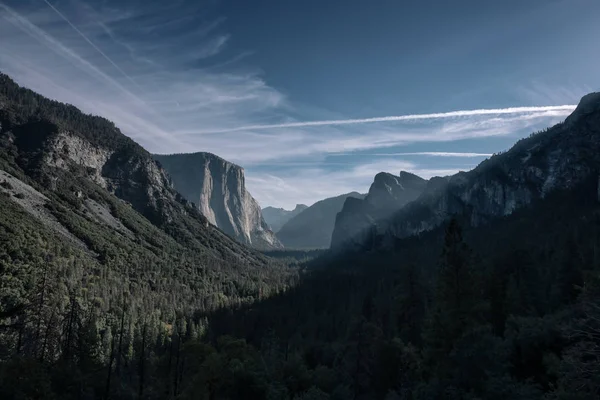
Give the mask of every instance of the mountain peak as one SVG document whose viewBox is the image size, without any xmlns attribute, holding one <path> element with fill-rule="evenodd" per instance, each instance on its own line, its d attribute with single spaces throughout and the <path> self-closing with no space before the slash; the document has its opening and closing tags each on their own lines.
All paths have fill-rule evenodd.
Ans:
<svg viewBox="0 0 600 400">
<path fill-rule="evenodd" d="M 572 123 L 577 121 L 582 117 L 593 113 L 600 112 L 600 92 L 593 92 L 583 96 L 574 112 L 566 119 L 566 122 Z"/>
<path fill-rule="evenodd" d="M 385 172 L 381 172 L 376 175 L 367 195 L 364 200 L 350 198 L 346 200 L 341 211 L 337 216 L 332 237 L 332 247 L 337 247 L 342 244 L 359 238 L 366 229 L 379 220 L 387 218 L 410 202 L 416 200 L 426 187 L 428 181 L 406 171 L 401 171 L 398 176 Z"/>
<path fill-rule="evenodd" d="M 373 183 L 370 188 L 369 193 L 375 188 L 378 188 L 401 185 L 399 177 L 387 172 L 381 172 L 375 175 Z"/>
<path fill-rule="evenodd" d="M 202 162 L 206 161 L 204 160 L 218 162 L 223 164 L 243 171 L 244 168 L 215 154 L 208 152 L 195 152 L 193 153 L 184 153 L 162 154 L 156 154 L 154 158 L 163 159 L 170 157 L 190 161 L 195 160 L 199 160 Z"/>
<path fill-rule="evenodd" d="M 582 98 L 579 103 L 578 108 L 580 107 L 584 107 L 593 106 L 594 110 L 600 110 L 600 92 L 592 92 L 582 97 Z"/>
<path fill-rule="evenodd" d="M 242 243 L 264 249 L 269 249 L 281 247 L 262 215 L 262 211 L 256 201 L 246 189 L 244 173 L 242 168 L 212 153 L 199 152 L 187 154 L 161 155 L 154 155 L 171 177 L 174 186 L 186 199 L 195 203 L 201 213 L 213 224 Z"/>
<path fill-rule="evenodd" d="M 380 180 L 385 179 L 394 178 L 396 177 L 392 174 L 387 172 L 380 172 L 376 174 L 374 180 Z"/>
<path fill-rule="evenodd" d="M 304 204 L 296 204 L 296 205 L 293 211 L 295 212 L 303 210 L 307 208 L 308 208 L 308 206 Z"/>
<path fill-rule="evenodd" d="M 424 183 L 426 180 L 422 178 L 415 174 L 405 171 L 400 171 L 400 175 L 399 175 L 401 182 L 410 183 Z"/>
</svg>

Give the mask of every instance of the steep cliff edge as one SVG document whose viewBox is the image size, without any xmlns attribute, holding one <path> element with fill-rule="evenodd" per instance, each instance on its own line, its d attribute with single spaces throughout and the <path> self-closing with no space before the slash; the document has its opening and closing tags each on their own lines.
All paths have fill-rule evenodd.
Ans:
<svg viewBox="0 0 600 400">
<path fill-rule="evenodd" d="M 517 142 L 509 151 L 496 155 L 485 161 L 472 171 L 459 173 L 446 179 L 439 178 L 433 179 L 420 197 L 400 210 L 391 218 L 380 223 L 377 230 L 383 236 L 383 240 L 406 237 L 435 228 L 452 216 L 458 216 L 474 226 L 487 223 L 494 219 L 512 214 L 516 210 L 529 206 L 537 200 L 543 199 L 552 192 L 572 189 L 590 180 L 598 180 L 600 170 L 600 93 L 592 93 L 584 97 L 575 111 L 562 123 Z"/>
<path fill-rule="evenodd" d="M 418 198 L 427 186 L 427 180 L 402 170 L 398 176 L 383 172 L 376 175 L 367 195 L 363 200 L 352 198 L 346 199 L 343 208 L 337 215 L 331 241 L 331 248 L 342 246 L 356 240 L 360 242 L 364 239 L 361 234 L 369 232 L 369 228 L 378 222 L 389 217 L 408 203 Z"/>
<path fill-rule="evenodd" d="M 31 320 L 43 308 L 49 321 L 57 321 L 61 309 L 73 298 L 99 330 L 107 330 L 118 317 L 118 309 L 131 311 L 131 324 L 152 322 L 157 328 L 173 322 L 176 315 L 189 315 L 193 312 L 209 313 L 217 309 L 251 303 L 260 298 L 285 290 L 295 280 L 291 269 L 238 242 L 212 224 L 173 188 L 168 175 L 145 149 L 123 134 L 107 119 L 82 113 L 73 106 L 50 100 L 18 85 L 5 75 L 0 74 L 0 241 L 0 309 L 22 302 L 25 314 L 2 319 L 2 325 Z M 33 324 L 20 324 L 24 336 L 33 337 Z M 52 337 L 60 337 L 62 329 L 58 322 Z M 37 302 L 41 287 L 47 301 Z"/>
<path fill-rule="evenodd" d="M 261 264 L 265 263 L 261 256 L 230 239 L 216 228 L 173 188 L 168 175 L 145 149 L 123 134 L 112 122 L 100 117 L 82 114 L 76 107 L 47 99 L 27 89 L 20 87 L 6 75 L 0 74 L 0 169 L 31 186 L 48 198 L 48 206 L 54 214 L 61 214 L 68 224 L 83 217 L 88 221 L 93 213 L 84 212 L 92 200 L 114 214 L 121 213 L 119 218 L 132 217 L 128 227 L 135 232 L 138 242 L 154 246 L 158 236 L 166 234 L 197 253 L 229 261 L 233 260 Z M 84 220 L 79 223 L 68 227 L 69 231 L 82 235 Z M 92 224 L 86 240 L 92 244 Z M 147 221 L 139 220 L 142 215 Z M 93 250 L 102 255 L 98 248 Z M 159 235 L 156 228 L 162 231 Z"/>
<path fill-rule="evenodd" d="M 154 155 L 154 157 L 170 175 L 175 188 L 188 200 L 195 203 L 201 213 L 213 224 L 242 243 L 261 249 L 275 249 L 283 247 L 262 217 L 260 206 L 246 189 L 244 173 L 242 168 L 211 153 L 200 152 L 189 154 Z"/>
</svg>

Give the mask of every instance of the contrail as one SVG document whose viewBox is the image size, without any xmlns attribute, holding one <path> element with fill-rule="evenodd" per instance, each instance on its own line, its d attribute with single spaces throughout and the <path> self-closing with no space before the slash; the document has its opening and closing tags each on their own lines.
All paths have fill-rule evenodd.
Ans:
<svg viewBox="0 0 600 400">
<path fill-rule="evenodd" d="M 484 153 L 476 153 L 454 152 L 411 152 L 413 153 L 407 152 L 409 153 L 398 153 L 378 154 L 381 155 L 390 155 L 409 156 L 414 155 L 418 156 L 422 155 L 422 156 L 445 157 L 464 157 L 468 158 L 479 157 L 490 157 L 494 154 Z"/>
<path fill-rule="evenodd" d="M 75 30 L 82 38 L 100 54 L 113 66 L 129 81 L 136 87 L 141 90 L 142 90 L 134 80 L 124 71 L 109 57 L 98 47 L 81 31 L 63 14 L 57 9 L 47 0 L 41 0 L 45 3 L 57 14 Z"/>
<path fill-rule="evenodd" d="M 16 22 L 10 21 L 18 28 L 31 37 L 35 39 L 50 50 L 66 58 L 70 57 L 96 74 L 135 100 L 145 104 L 143 101 L 106 74 L 62 44 L 45 31 L 33 24 L 28 19 L 17 12 L 0 1 L 0 8 L 7 12 Z"/>
<path fill-rule="evenodd" d="M 559 115 L 567 115 L 575 109 L 577 105 L 561 105 L 557 106 L 527 107 L 515 107 L 499 109 L 487 109 L 463 110 L 440 113 L 402 115 L 360 119 L 330 120 L 298 122 L 276 124 L 256 125 L 252 125 L 223 129 L 200 132 L 195 133 L 224 133 L 249 130 L 258 130 L 303 127 L 346 125 L 385 122 L 410 121 L 419 120 L 445 119 L 459 117 L 514 114 L 550 112 L 555 112 Z"/>
<path fill-rule="evenodd" d="M 330 156 L 346 156 L 350 155 L 363 156 L 421 156 L 444 157 L 463 157 L 467 158 L 482 157 L 490 157 L 494 154 L 488 153 L 460 152 L 400 152 L 398 153 L 371 153 L 367 154 L 361 153 L 340 153 L 330 154 Z"/>
</svg>

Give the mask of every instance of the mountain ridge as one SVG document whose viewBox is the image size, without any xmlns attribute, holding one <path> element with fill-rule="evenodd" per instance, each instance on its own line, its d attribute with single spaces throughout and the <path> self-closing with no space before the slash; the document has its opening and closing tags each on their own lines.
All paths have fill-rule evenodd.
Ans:
<svg viewBox="0 0 600 400">
<path fill-rule="evenodd" d="M 496 218 L 506 216 L 557 190 L 568 190 L 590 176 L 597 175 L 600 184 L 600 93 L 590 93 L 584 97 L 573 113 L 562 122 L 520 140 L 508 150 L 497 154 L 481 163 L 474 169 L 447 177 L 431 179 L 421 196 L 398 211 L 390 218 L 378 221 L 363 232 L 365 237 L 372 237 L 373 233 L 382 237 L 383 243 L 389 245 L 394 239 L 417 235 L 436 227 L 456 214 L 474 226 L 485 224 Z"/>
<path fill-rule="evenodd" d="M 331 235 L 334 228 L 336 215 L 341 209 L 345 200 L 349 197 L 362 198 L 366 196 L 355 191 L 345 194 L 321 200 L 312 205 L 291 219 L 278 231 L 277 236 L 286 248 L 295 249 L 308 249 L 329 248 L 331 241 Z"/>
<path fill-rule="evenodd" d="M 12 266 L 26 263 L 37 266 L 37 262 L 22 260 L 37 241 L 28 241 L 32 235 L 41 235 L 47 257 L 61 258 L 61 254 L 73 253 L 84 260 L 77 272 L 113 287 L 116 293 L 128 286 L 155 302 L 157 309 L 166 312 L 173 307 L 207 309 L 219 306 L 214 299 L 225 281 L 241 284 L 219 300 L 221 305 L 259 296 L 259 290 L 266 294 L 280 285 L 269 279 L 280 273 L 282 277 L 288 274 L 262 254 L 237 242 L 214 226 L 172 187 L 169 176 L 152 158 L 149 152 L 120 132 L 112 122 L 100 117 L 83 114 L 75 107 L 51 100 L 18 85 L 7 76 L 0 74 L 0 190 L 4 207 L 1 214 L 2 237 L 8 240 L 15 234 L 23 243 L 24 255 L 12 254 Z M 257 279 L 254 289 L 244 288 L 242 274 L 254 275 Z M 171 308 L 163 307 L 166 296 L 171 298 Z M 43 234 L 24 228 L 37 225 Z M 81 286 L 95 293 L 95 289 L 82 281 Z M 14 223 L 14 218 L 29 222 Z M 180 277 L 175 281 L 171 278 L 174 274 Z M 38 275 L 33 270 L 32 279 Z"/>
<path fill-rule="evenodd" d="M 363 232 L 368 232 L 371 226 L 388 217 L 408 203 L 416 199 L 426 187 L 428 181 L 414 174 L 402 170 L 398 176 L 385 172 L 381 172 L 376 175 L 365 198 L 361 200 L 350 198 L 346 199 L 341 211 L 336 216 L 331 242 L 331 248 L 339 248 L 354 240 L 362 240 Z"/>
<path fill-rule="evenodd" d="M 277 208 L 270 206 L 266 207 L 262 209 L 262 213 L 266 223 L 270 226 L 273 232 L 276 233 L 281 229 L 281 227 L 291 219 L 309 207 L 304 204 L 297 204 L 293 210 L 286 210 L 283 208 Z"/>
</svg>

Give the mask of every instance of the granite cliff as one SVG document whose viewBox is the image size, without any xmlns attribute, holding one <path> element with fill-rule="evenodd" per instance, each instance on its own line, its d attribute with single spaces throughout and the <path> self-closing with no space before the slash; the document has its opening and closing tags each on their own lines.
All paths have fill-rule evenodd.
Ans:
<svg viewBox="0 0 600 400">
<path fill-rule="evenodd" d="M 230 306 L 236 307 L 285 290 L 295 279 L 291 269 L 238 242 L 214 225 L 174 189 L 168 175 L 145 149 L 126 136 L 111 122 L 101 117 L 85 114 L 73 106 L 48 99 L 18 85 L 7 76 L 0 73 L 0 311 L 17 310 L 12 314 L 0 315 L 2 327 L 18 326 L 18 336 L 33 338 L 40 334 L 38 344 L 48 344 L 48 351 L 41 350 L 53 369 L 60 353 L 54 351 L 64 336 L 63 311 L 71 304 L 72 321 L 92 320 L 98 332 L 109 332 L 119 315 L 133 325 L 143 321 L 160 329 L 181 316 L 199 312 L 207 313 Z M 45 321 L 44 336 L 34 318 Z M 82 322 L 73 322 L 74 331 L 81 332 Z M 2 330 L 3 340 L 7 338 L 12 328 Z M 2 343 L 17 343 L 11 339 Z"/>
<path fill-rule="evenodd" d="M 354 240 L 360 240 L 361 233 L 366 231 L 374 224 L 389 217 L 408 203 L 419 197 L 427 185 L 427 181 L 411 173 L 401 171 L 398 176 L 383 172 L 376 175 L 367 195 L 364 199 L 347 198 L 342 209 L 337 215 L 331 241 L 331 247 L 337 247 L 342 246 Z"/>
<path fill-rule="evenodd" d="M 174 189 L 168 175 L 144 148 L 123 134 L 112 122 L 100 117 L 84 114 L 75 107 L 47 99 L 27 89 L 20 87 L 7 76 L 0 74 L 0 168 L 10 190 L 3 188 L 30 213 L 42 222 L 54 221 L 53 225 L 59 233 L 67 232 L 86 245 L 91 254 L 99 254 L 102 258 L 106 248 L 93 241 L 108 227 L 126 227 L 113 235 L 113 239 L 128 236 L 147 248 L 162 247 L 156 240 L 163 240 L 163 245 L 173 239 L 197 253 L 223 260 L 237 260 L 245 262 L 263 264 L 264 260 L 260 255 L 237 243 L 215 227 Z M 25 188 L 18 193 L 14 188 Z"/>
<path fill-rule="evenodd" d="M 362 235 L 367 231 L 381 238 L 380 243 L 389 244 L 396 238 L 403 238 L 436 228 L 454 215 L 475 227 L 511 214 L 515 211 L 529 206 L 554 192 L 573 189 L 590 180 L 600 183 L 600 93 L 592 93 L 583 97 L 577 108 L 564 122 L 520 140 L 510 150 L 493 156 L 469 172 L 462 172 L 449 177 L 431 179 L 420 196 L 388 218 L 370 226 Z M 600 187 L 595 195 L 600 200 Z"/>
<path fill-rule="evenodd" d="M 189 154 L 154 155 L 155 159 L 164 167 L 171 177 L 175 188 L 188 200 L 195 203 L 201 213 L 213 224 L 240 242 L 263 250 L 282 248 L 281 244 L 262 217 L 261 209 L 257 202 L 246 189 L 245 184 L 244 169 L 211 153 L 200 152 Z"/>
</svg>

